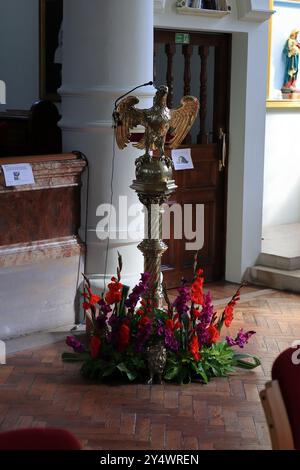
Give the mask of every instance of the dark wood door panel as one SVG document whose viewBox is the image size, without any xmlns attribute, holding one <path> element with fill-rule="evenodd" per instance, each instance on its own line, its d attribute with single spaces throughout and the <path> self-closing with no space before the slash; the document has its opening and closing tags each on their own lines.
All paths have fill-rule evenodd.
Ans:
<svg viewBox="0 0 300 470">
<path fill-rule="evenodd" d="M 155 30 L 155 75 L 168 85 L 170 90 L 169 107 L 178 107 L 178 99 L 184 94 L 193 94 L 199 98 L 200 104 L 199 116 L 181 148 L 190 148 L 194 167 L 193 170 L 174 171 L 174 178 L 178 187 L 169 204 L 180 204 L 183 214 L 186 203 L 192 206 L 191 230 L 196 230 L 196 205 L 204 205 L 204 243 L 199 252 L 199 261 L 203 268 L 207 280 L 219 280 L 224 275 L 224 264 L 226 212 L 226 170 L 220 171 L 219 163 L 222 157 L 220 135 L 220 128 L 227 134 L 228 122 L 228 109 L 230 50 L 230 35 L 222 34 L 190 33 L 190 45 L 179 45 L 175 43 L 175 31 Z M 169 248 L 162 258 L 162 268 L 168 287 L 179 286 L 181 277 L 191 280 L 195 250 L 186 250 L 186 243 L 192 242 L 185 237 L 183 220 L 171 219 L 170 239 L 165 240 Z M 175 239 L 175 232 L 181 223 L 182 239 Z M 170 150 L 165 152 L 170 155 Z"/>
</svg>

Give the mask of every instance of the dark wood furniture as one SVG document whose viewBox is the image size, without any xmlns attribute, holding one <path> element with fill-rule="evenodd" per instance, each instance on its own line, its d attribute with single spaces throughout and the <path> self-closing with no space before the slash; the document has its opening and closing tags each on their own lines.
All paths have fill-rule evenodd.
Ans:
<svg viewBox="0 0 300 470">
<path fill-rule="evenodd" d="M 80 176 L 86 164 L 84 160 L 72 153 L 67 154 L 21 157 L 0 158 L 0 165 L 16 163 L 31 163 L 33 170 L 35 181 L 34 185 L 10 187 L 5 187 L 3 172 L 0 169 L 0 248 L 4 245 L 31 243 L 38 241 L 56 239 L 63 237 L 76 237 L 80 223 Z"/>
<path fill-rule="evenodd" d="M 43 100 L 35 102 L 29 111 L 23 110 L 10 110 L 0 113 L 0 157 L 8 157 L 20 155 L 26 156 L 31 155 L 57 154 L 62 152 L 62 143 L 61 130 L 57 124 L 61 117 L 56 106 L 49 101 Z"/>
</svg>

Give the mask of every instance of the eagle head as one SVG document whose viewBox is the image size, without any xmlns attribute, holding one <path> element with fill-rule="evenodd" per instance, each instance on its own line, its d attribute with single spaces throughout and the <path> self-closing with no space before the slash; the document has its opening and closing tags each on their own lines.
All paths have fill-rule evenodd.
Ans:
<svg viewBox="0 0 300 470">
<path fill-rule="evenodd" d="M 168 92 L 168 87 L 164 85 L 162 85 L 157 88 L 157 91 L 154 98 L 154 104 L 159 105 L 161 106 L 166 105 Z"/>
</svg>

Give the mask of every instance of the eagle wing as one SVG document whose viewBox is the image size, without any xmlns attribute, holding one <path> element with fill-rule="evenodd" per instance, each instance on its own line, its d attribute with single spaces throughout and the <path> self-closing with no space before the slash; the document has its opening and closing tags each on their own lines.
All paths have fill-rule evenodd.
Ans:
<svg viewBox="0 0 300 470">
<path fill-rule="evenodd" d="M 115 110 L 114 114 L 116 118 L 117 123 L 116 130 L 116 138 L 117 144 L 120 149 L 124 149 L 130 141 L 130 130 L 143 122 L 143 110 L 134 107 L 139 101 L 136 96 L 130 95 L 122 100 L 118 105 Z"/>
<path fill-rule="evenodd" d="M 176 148 L 184 139 L 188 133 L 194 122 L 197 116 L 199 109 L 199 103 L 198 99 L 192 96 L 186 95 L 181 100 L 181 104 L 179 107 L 170 110 L 171 114 L 170 131 L 173 136 L 168 143 L 170 148 Z"/>
</svg>

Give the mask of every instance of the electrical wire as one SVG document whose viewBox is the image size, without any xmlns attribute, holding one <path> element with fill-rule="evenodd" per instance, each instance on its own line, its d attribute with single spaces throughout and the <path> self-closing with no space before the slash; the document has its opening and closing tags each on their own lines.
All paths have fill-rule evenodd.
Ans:
<svg viewBox="0 0 300 470">
<path fill-rule="evenodd" d="M 85 214 L 84 235 L 84 239 L 85 249 L 87 249 L 87 239 L 88 225 L 87 227 L 88 221 L 89 198 L 89 178 L 90 180 L 89 165 L 88 160 L 86 156 L 83 152 L 79 151 L 73 151 L 71 152 L 80 158 L 82 158 L 86 163 L 86 176 L 87 174 L 86 182 L 87 190 L 86 188 L 85 209 Z M 76 286 L 76 293 L 78 293 L 78 290 L 80 282 L 80 274 L 81 268 L 80 270 L 81 262 L 81 255 L 80 253 L 79 257 L 77 273 Z M 86 251 L 84 254 L 84 273 L 86 273 L 86 266 L 87 260 Z M 72 327 L 71 331 L 72 331 L 77 329 L 77 325 L 82 323 L 83 325 L 84 321 L 80 321 L 80 317 L 78 323 L 73 329 Z"/>
<path fill-rule="evenodd" d="M 111 175 L 110 184 L 110 210 L 108 222 L 108 233 L 106 247 L 105 259 L 104 272 L 104 293 L 106 289 L 106 287 L 107 267 L 108 261 L 108 255 L 110 244 L 110 227 L 111 221 L 112 207 L 114 191 L 114 186 L 113 188 L 114 180 L 115 159 L 116 151 L 115 145 L 116 143 L 116 129 L 114 125 L 113 128 L 113 133 L 112 154 L 113 152 L 112 161 Z"/>
</svg>

